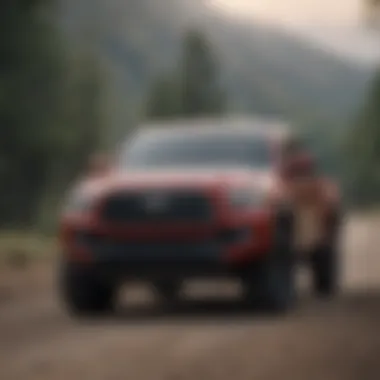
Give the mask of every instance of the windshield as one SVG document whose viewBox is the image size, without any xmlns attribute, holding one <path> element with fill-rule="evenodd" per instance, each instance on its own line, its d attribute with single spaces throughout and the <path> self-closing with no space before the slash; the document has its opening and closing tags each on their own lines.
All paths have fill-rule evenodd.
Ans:
<svg viewBox="0 0 380 380">
<path fill-rule="evenodd" d="M 271 156 L 268 141 L 262 136 L 257 136 L 252 134 L 232 133 L 209 133 L 205 134 L 201 133 L 174 133 L 166 132 L 161 134 L 147 135 L 142 134 L 127 145 L 122 154 L 121 161 L 121 165 L 126 168 L 150 168 L 194 166 L 248 166 L 252 167 L 265 168 L 269 166 L 271 162 Z"/>
</svg>

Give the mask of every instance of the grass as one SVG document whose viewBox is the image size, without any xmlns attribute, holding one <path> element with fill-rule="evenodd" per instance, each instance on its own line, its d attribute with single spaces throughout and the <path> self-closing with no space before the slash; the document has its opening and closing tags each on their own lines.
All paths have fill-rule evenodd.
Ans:
<svg viewBox="0 0 380 380">
<path fill-rule="evenodd" d="M 0 267 L 7 266 L 17 268 L 22 268 L 38 261 L 47 260 L 55 256 L 57 249 L 56 241 L 54 237 L 50 237 L 40 234 L 31 232 L 11 231 L 2 231 L 0 234 Z"/>
</svg>

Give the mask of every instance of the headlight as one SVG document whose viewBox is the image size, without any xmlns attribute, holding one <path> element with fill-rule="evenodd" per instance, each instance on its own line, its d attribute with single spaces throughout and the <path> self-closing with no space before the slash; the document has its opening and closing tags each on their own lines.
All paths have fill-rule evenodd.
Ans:
<svg viewBox="0 0 380 380">
<path fill-rule="evenodd" d="M 233 208 L 242 208 L 258 206 L 262 205 L 264 202 L 264 195 L 263 193 L 253 189 L 233 189 L 228 195 L 228 200 L 230 204 Z"/>
<path fill-rule="evenodd" d="M 64 206 L 64 212 L 71 213 L 85 213 L 89 211 L 92 207 L 94 203 L 94 198 L 91 194 L 87 193 L 84 193 L 83 191 L 79 191 L 72 193 L 68 198 L 65 205 Z"/>
</svg>

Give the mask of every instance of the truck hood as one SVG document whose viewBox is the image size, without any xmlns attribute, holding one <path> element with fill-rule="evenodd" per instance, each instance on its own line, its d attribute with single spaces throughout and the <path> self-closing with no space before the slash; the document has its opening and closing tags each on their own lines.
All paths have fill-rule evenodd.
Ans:
<svg viewBox="0 0 380 380">
<path fill-rule="evenodd" d="M 115 172 L 107 176 L 99 178 L 89 178 L 81 182 L 78 186 L 82 191 L 100 193 L 108 192 L 121 189 L 148 189 L 173 187 L 176 188 L 198 188 L 225 187 L 229 188 L 238 187 L 246 187 L 259 188 L 263 190 L 271 188 L 274 183 L 274 175 L 271 171 L 246 169 L 242 168 L 208 168 L 206 169 L 164 170 L 152 170 Z"/>
</svg>

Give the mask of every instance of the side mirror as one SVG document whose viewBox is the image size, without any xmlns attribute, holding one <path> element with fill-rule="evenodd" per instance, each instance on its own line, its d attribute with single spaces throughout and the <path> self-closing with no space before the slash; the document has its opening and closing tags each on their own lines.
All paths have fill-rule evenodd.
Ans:
<svg viewBox="0 0 380 380">
<path fill-rule="evenodd" d="M 111 159 L 108 155 L 100 153 L 96 153 L 96 154 L 91 155 L 88 159 L 87 163 L 86 174 L 91 177 L 97 177 L 106 175 L 110 173 L 112 169 Z"/>
</svg>

